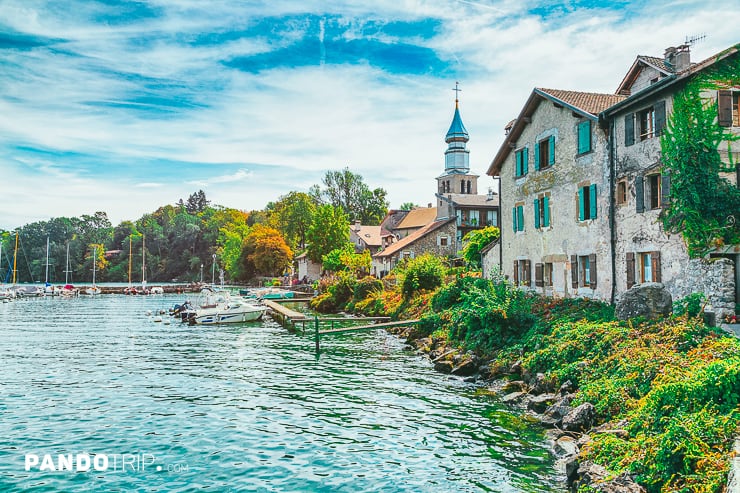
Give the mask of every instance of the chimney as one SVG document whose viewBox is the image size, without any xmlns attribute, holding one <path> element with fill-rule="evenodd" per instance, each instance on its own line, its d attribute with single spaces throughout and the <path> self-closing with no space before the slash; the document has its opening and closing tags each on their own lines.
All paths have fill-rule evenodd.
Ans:
<svg viewBox="0 0 740 493">
<path fill-rule="evenodd" d="M 357 231 L 359 231 L 361 228 L 361 221 L 359 220 L 355 220 L 354 226 L 354 230 Z"/>
<path fill-rule="evenodd" d="M 428 203 L 428 208 L 431 208 L 432 207 L 432 203 Z"/>
<path fill-rule="evenodd" d="M 677 47 L 669 47 L 665 50 L 664 59 L 665 64 L 675 73 L 682 72 L 690 67 L 690 52 L 689 45 L 685 44 Z"/>
</svg>

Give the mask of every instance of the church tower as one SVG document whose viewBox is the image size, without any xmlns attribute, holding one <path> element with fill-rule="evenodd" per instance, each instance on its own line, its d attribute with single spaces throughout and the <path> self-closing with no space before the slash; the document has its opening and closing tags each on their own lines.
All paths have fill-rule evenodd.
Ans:
<svg viewBox="0 0 740 493">
<path fill-rule="evenodd" d="M 457 82 L 454 90 L 456 94 L 453 119 L 445 138 L 448 147 L 445 153 L 445 166 L 443 174 L 437 177 L 438 219 L 451 217 L 452 212 L 443 199 L 445 196 L 449 205 L 449 199 L 456 195 L 477 195 L 477 175 L 470 173 L 469 152 L 466 145 L 469 140 L 469 135 L 463 123 L 460 115 L 458 94 L 460 90 Z"/>
</svg>

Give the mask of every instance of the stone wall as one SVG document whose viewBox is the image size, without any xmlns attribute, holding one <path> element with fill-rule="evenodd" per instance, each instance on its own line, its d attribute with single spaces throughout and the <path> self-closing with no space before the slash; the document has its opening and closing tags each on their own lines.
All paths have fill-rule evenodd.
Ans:
<svg viewBox="0 0 740 493">
<path fill-rule="evenodd" d="M 727 258 L 709 259 L 693 259 L 687 262 L 681 272 L 670 281 L 665 284 L 672 294 L 674 301 L 696 292 L 704 293 L 708 300 L 707 311 L 711 311 L 716 314 L 718 324 L 727 315 L 734 315 L 735 301 L 735 275 L 733 262 Z"/>
</svg>

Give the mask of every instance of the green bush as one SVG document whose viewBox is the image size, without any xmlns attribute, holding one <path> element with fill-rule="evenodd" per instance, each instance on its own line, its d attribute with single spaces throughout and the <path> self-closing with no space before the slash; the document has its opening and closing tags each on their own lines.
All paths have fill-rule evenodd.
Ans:
<svg viewBox="0 0 740 493">
<path fill-rule="evenodd" d="M 366 276 L 358 281 L 354 289 L 353 300 L 356 302 L 366 299 L 372 293 L 383 290 L 383 283 L 378 279 L 372 276 Z"/>
<path fill-rule="evenodd" d="M 681 316 L 685 315 L 691 318 L 697 317 L 703 310 L 705 304 L 706 298 L 703 293 L 694 293 L 673 302 L 673 311 L 674 315 Z"/>
<path fill-rule="evenodd" d="M 421 290 L 431 290 L 441 286 L 444 279 L 446 269 L 441 258 L 430 254 L 424 254 L 404 262 L 399 269 L 402 276 L 401 291 L 405 299 L 410 298 L 413 294 Z"/>
</svg>

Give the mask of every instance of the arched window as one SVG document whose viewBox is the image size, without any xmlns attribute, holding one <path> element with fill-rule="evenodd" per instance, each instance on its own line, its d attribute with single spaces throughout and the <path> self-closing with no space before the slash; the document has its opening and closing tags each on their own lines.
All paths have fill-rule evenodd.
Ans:
<svg viewBox="0 0 740 493">
<path fill-rule="evenodd" d="M 460 188 L 460 193 L 464 194 L 465 192 L 465 182 L 463 179 L 460 183 L 461 187 Z"/>
<path fill-rule="evenodd" d="M 467 182 L 467 194 L 471 194 L 471 182 L 469 179 Z"/>
</svg>

